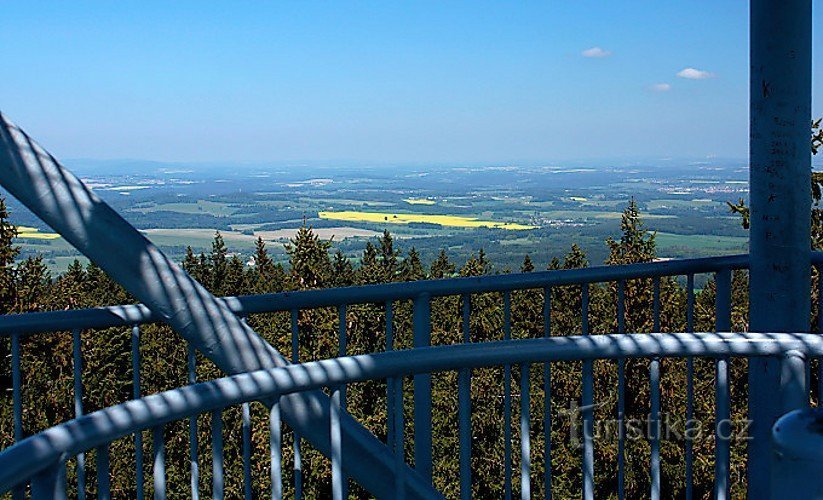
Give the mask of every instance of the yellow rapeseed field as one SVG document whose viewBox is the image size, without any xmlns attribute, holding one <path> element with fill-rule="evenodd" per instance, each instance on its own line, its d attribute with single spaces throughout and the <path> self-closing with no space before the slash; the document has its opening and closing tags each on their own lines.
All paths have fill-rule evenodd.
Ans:
<svg viewBox="0 0 823 500">
<path fill-rule="evenodd" d="M 17 229 L 18 233 L 17 237 L 22 238 L 42 240 L 52 240 L 60 238 L 60 235 L 56 233 L 42 233 L 36 228 L 24 226 L 18 226 Z"/>
<path fill-rule="evenodd" d="M 438 224 L 444 226 L 470 228 L 486 227 L 510 230 L 522 230 L 535 229 L 536 226 L 525 225 L 516 223 L 479 220 L 473 217 L 468 217 L 445 215 L 410 214 L 396 213 L 349 211 L 331 211 L 329 212 L 320 212 L 318 216 L 322 219 L 356 222 L 387 223 L 394 224 L 425 223 Z"/>
<path fill-rule="evenodd" d="M 432 200 L 424 198 L 408 198 L 403 200 L 404 201 L 409 204 L 414 205 L 434 205 L 437 203 L 433 200 Z"/>
</svg>

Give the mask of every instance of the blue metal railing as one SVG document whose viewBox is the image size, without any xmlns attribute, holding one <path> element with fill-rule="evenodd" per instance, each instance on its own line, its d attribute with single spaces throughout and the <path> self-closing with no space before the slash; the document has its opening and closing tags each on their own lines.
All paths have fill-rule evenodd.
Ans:
<svg viewBox="0 0 823 500">
<path fill-rule="evenodd" d="M 795 394 L 805 393 L 805 359 L 823 356 L 823 338 L 818 334 L 702 333 L 574 336 L 454 345 L 329 359 L 227 377 L 147 396 L 85 415 L 30 437 L 3 451 L 0 472 L 0 491 L 6 491 L 29 479 L 36 490 L 45 487 L 62 477 L 52 469 L 62 467 L 65 459 L 91 449 L 104 451 L 113 440 L 151 429 L 154 434 L 154 481 L 156 491 L 163 491 L 164 480 L 163 429 L 168 423 L 258 400 L 275 399 L 293 393 L 326 388 L 339 395 L 339 387 L 352 383 L 449 371 L 497 366 L 578 361 L 706 357 L 718 359 L 733 357 L 777 357 L 801 384 Z M 333 473 L 337 499 L 342 497 L 342 473 L 339 464 L 344 458 L 339 439 L 340 421 L 333 418 L 331 424 Z M 271 415 L 273 458 L 281 457 L 278 447 L 281 440 L 276 404 Z M 98 453 L 98 465 L 107 473 L 105 453 Z M 272 487 L 279 492 L 281 487 L 276 479 Z M 721 395 L 722 403 L 727 404 L 728 395 Z"/>
<path fill-rule="evenodd" d="M 297 321 L 299 310 L 332 306 L 339 308 L 339 359 L 386 363 L 385 359 L 418 359 L 422 348 L 396 355 L 393 328 L 393 302 L 412 300 L 414 348 L 428 347 L 431 339 L 430 298 L 442 296 L 462 296 L 462 334 L 464 343 L 470 343 L 471 295 L 492 292 L 503 292 L 503 343 L 495 344 L 490 354 L 487 364 L 504 367 L 504 489 L 506 497 L 513 496 L 511 365 L 519 365 L 523 374 L 530 363 L 543 362 L 545 456 L 551 456 L 551 364 L 558 354 L 520 360 L 501 355 L 506 345 L 527 346 L 511 339 L 511 290 L 544 289 L 544 338 L 551 335 L 551 287 L 581 284 L 582 302 L 582 336 L 573 338 L 579 347 L 590 341 L 594 349 L 580 349 L 566 359 L 583 360 L 583 497 L 593 498 L 595 477 L 594 465 L 592 359 L 616 359 L 618 368 L 618 419 L 620 427 L 617 457 L 619 498 L 624 498 L 625 464 L 625 385 L 624 360 L 629 357 L 648 357 L 652 418 L 660 418 L 660 358 L 665 357 L 686 357 L 688 369 L 686 412 L 688 421 L 694 415 L 693 356 L 715 356 L 717 412 L 718 426 L 729 419 L 728 356 L 777 355 L 797 346 L 797 338 L 777 337 L 767 343 L 774 351 L 752 353 L 749 347 L 734 352 L 737 339 L 749 346 L 764 338 L 741 335 L 724 337 L 718 350 L 661 349 L 670 345 L 657 336 L 632 337 L 632 346 L 638 338 L 659 339 L 658 350 L 615 352 L 611 348 L 629 345 L 614 336 L 588 335 L 588 285 L 610 281 L 617 284 L 618 334 L 625 334 L 625 280 L 644 278 L 652 279 L 654 331 L 660 330 L 660 278 L 668 276 L 687 276 L 687 334 L 694 331 L 694 275 L 714 273 L 717 286 L 716 331 L 731 330 L 731 271 L 748 267 L 748 255 L 669 261 L 653 263 L 414 282 L 225 298 L 221 299 L 239 316 L 280 311 L 291 313 L 292 362 L 298 363 L 299 330 Z M 135 305 L 80 310 L 36 313 L 0 317 L 0 336 L 11 337 L 15 441 L 23 440 L 20 358 L 21 336 L 67 329 L 73 330 L 75 407 L 79 420 L 82 416 L 81 333 L 86 330 L 123 326 L 132 326 L 132 355 L 135 401 L 140 397 L 139 345 L 140 325 L 157 320 L 145 306 Z M 414 377 L 414 469 L 430 483 L 432 479 L 432 429 L 431 372 L 423 365 L 390 371 L 383 375 L 369 374 L 367 379 L 387 378 L 388 446 L 404 466 L 403 376 Z M 385 304 L 387 353 L 366 357 L 346 358 L 346 307 L 358 303 Z M 461 497 L 471 496 L 471 362 L 456 357 L 440 370 L 458 370 L 459 474 Z M 222 408 L 235 403 L 227 400 L 212 408 L 187 411 L 181 418 L 188 418 L 192 490 L 197 498 L 199 474 L 196 415 L 211 411 L 213 490 L 216 498 L 222 497 L 224 468 L 222 453 Z M 529 377 L 521 377 L 520 446 L 519 491 L 526 498 L 530 490 Z M 729 489 L 729 441 L 718 431 L 715 495 L 724 499 Z M 243 450 L 244 494 L 251 497 L 251 433 L 248 402 L 260 398 L 252 396 L 237 403 L 243 405 Z M 316 382 L 332 392 L 332 423 L 345 414 L 346 386 L 351 380 Z M 340 454 L 339 436 L 332 435 L 333 492 L 345 494 L 345 456 Z M 660 436 L 652 436 L 650 460 L 651 498 L 660 497 Z M 164 467 L 162 426 L 145 423 L 145 430 L 151 429 L 155 444 L 152 459 L 157 471 Z M 302 489 L 300 436 L 294 436 L 294 490 L 299 499 Z M 133 432 L 137 455 L 137 496 L 143 497 L 142 433 Z M 692 443 L 686 441 L 686 491 L 691 493 L 693 469 Z M 282 493 L 279 467 L 272 466 L 273 494 Z M 271 435 L 271 457 L 280 458 L 281 435 Z M 78 491 L 83 495 L 83 455 L 78 455 Z M 279 427 L 279 405 L 270 410 L 270 427 Z M 550 492 L 552 469 L 548 459 L 545 474 L 545 491 Z M 195 383 L 193 352 L 189 350 L 189 384 Z M 155 476 L 155 492 L 165 490 L 163 475 Z M 98 449 L 98 466 L 107 466 L 107 454 Z M 823 265 L 823 254 L 813 253 L 812 265 Z M 707 339 L 715 337 L 680 335 L 671 339 Z M 817 350 L 800 346 L 799 351 L 818 357 Z M 97 443 L 68 455 L 72 456 L 104 444 Z M 398 494 L 406 491 L 400 481 L 394 485 Z M 108 484 L 108 476 L 100 477 L 97 485 Z M 615 339 L 611 344 L 600 345 L 603 338 Z M 11 456 L 4 451 L 0 456 L 3 463 Z M 556 346 L 553 337 L 545 345 Z"/>
</svg>

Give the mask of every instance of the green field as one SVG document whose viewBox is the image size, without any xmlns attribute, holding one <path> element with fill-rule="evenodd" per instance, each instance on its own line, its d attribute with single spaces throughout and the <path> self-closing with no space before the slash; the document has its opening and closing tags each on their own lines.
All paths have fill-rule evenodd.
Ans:
<svg viewBox="0 0 823 500">
<path fill-rule="evenodd" d="M 207 214 L 219 217 L 223 217 L 230 216 L 236 213 L 238 209 L 233 207 L 229 203 L 216 202 L 205 200 L 198 200 L 194 203 L 169 203 L 145 206 L 140 206 L 130 209 L 131 211 L 140 212 L 145 214 L 149 213 L 165 211 L 186 214 Z"/>
<path fill-rule="evenodd" d="M 748 245 L 748 238 L 735 236 L 691 235 L 684 235 L 662 232 L 658 232 L 655 237 L 658 247 L 660 256 L 680 255 L 699 256 L 705 256 L 722 254 L 743 253 L 747 251 Z"/>
</svg>

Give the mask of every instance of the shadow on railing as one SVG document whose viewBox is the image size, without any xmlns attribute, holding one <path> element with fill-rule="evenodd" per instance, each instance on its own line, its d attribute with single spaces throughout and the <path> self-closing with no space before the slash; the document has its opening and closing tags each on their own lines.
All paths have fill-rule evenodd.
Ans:
<svg viewBox="0 0 823 500">
<path fill-rule="evenodd" d="M 67 458 L 91 449 L 97 449 L 99 495 L 108 496 L 108 444 L 115 439 L 151 429 L 158 440 L 154 446 L 153 469 L 155 491 L 162 496 L 165 491 L 165 469 L 161 429 L 168 423 L 250 401 L 276 399 L 288 394 L 325 388 L 331 390 L 333 403 L 330 429 L 333 492 L 338 499 L 342 490 L 342 462 L 358 458 L 346 455 L 340 441 L 340 388 L 346 384 L 371 380 L 395 379 L 427 373 L 487 367 L 575 361 L 702 357 L 715 358 L 777 356 L 788 366 L 784 371 L 802 379 L 798 388 L 801 394 L 805 391 L 805 359 L 823 356 L 823 338 L 813 334 L 692 333 L 688 334 L 662 334 L 575 336 L 437 347 L 331 359 L 238 375 L 184 387 L 134 400 L 80 417 L 26 439 L 0 453 L 0 492 L 8 491 L 15 486 L 30 481 L 35 498 L 65 489 L 64 462 Z M 282 493 L 280 470 L 282 436 L 278 403 L 271 408 L 270 429 L 272 496 L 278 499 Z M 722 429 L 717 428 L 717 461 L 725 460 Z M 728 392 L 721 389 L 717 409 L 728 408 Z M 529 478 L 529 462 L 521 462 L 523 477 Z M 461 447 L 469 435 L 466 429 L 461 429 Z M 403 485 L 398 483 L 397 497 L 403 497 Z M 653 412 L 650 419 L 653 424 L 660 420 Z M 396 453 L 396 461 L 404 461 L 402 453 Z M 717 415 L 718 425 L 723 425 L 723 415 Z M 584 428 L 584 441 L 591 440 Z M 717 477 L 721 484 L 729 478 Z M 798 365 L 792 357 L 801 359 Z"/>
</svg>

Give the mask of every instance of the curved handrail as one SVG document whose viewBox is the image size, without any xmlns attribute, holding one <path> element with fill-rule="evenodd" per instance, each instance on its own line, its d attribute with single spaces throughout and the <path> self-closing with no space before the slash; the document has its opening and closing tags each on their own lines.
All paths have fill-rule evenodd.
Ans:
<svg viewBox="0 0 823 500">
<path fill-rule="evenodd" d="M 812 357 L 823 356 L 823 336 L 805 333 L 656 333 L 573 336 L 430 347 L 329 359 L 226 377 L 155 394 L 107 408 L 58 425 L 26 439 L 0 452 L 0 492 L 5 492 L 62 459 L 145 429 L 236 404 L 344 384 L 424 373 L 527 363 L 582 360 L 659 357 L 777 356 L 790 351 Z"/>
<path fill-rule="evenodd" d="M 253 314 L 332 306 L 343 304 L 374 303 L 412 299 L 421 295 L 442 296 L 543 288 L 547 287 L 654 277 L 716 272 L 728 269 L 743 269 L 749 266 L 749 256 L 744 254 L 729 256 L 661 261 L 645 263 L 508 274 L 393 283 L 230 297 L 221 298 L 233 313 L 242 316 Z M 17 314 L 0 317 L 0 336 L 25 335 L 54 331 L 57 324 L 61 330 L 105 328 L 155 322 L 161 319 L 141 304 L 86 309 Z M 823 251 L 812 254 L 812 263 L 823 262 Z"/>
</svg>

